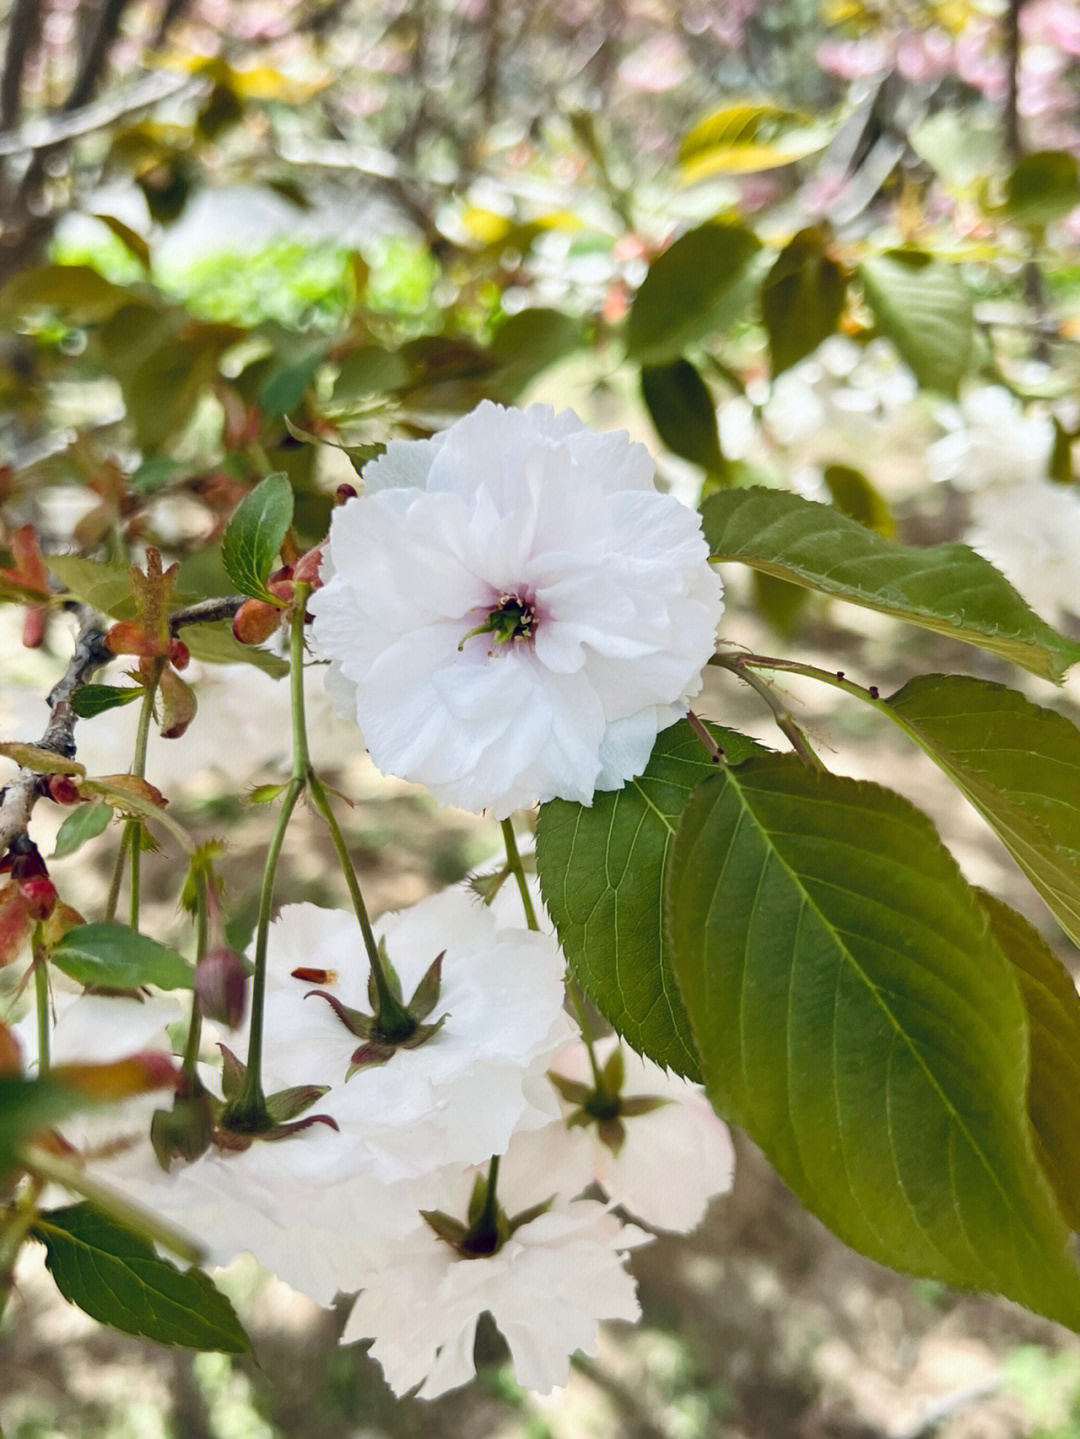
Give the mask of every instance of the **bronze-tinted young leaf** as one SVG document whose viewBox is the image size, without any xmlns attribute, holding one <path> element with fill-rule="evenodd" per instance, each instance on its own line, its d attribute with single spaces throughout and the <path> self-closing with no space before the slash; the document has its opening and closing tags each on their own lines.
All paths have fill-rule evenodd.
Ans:
<svg viewBox="0 0 1080 1439">
<path fill-rule="evenodd" d="M 916 678 L 879 706 L 932 758 L 992 827 L 1074 943 L 1080 944 L 1080 730 L 1063 714 L 1037 706 L 1006 686 L 959 675 L 929 675 Z"/>
<path fill-rule="evenodd" d="M 103 1324 L 165 1344 L 232 1353 L 245 1353 L 252 1347 L 230 1303 L 206 1275 L 195 1269 L 183 1271 L 158 1255 L 151 1242 L 84 1203 L 43 1213 L 31 1233 L 45 1245 L 47 1266 L 64 1298 Z"/>
<path fill-rule="evenodd" d="M 1073 1230 L 1080 1230 L 1080 998 L 1070 973 L 1034 928 L 1016 912 L 985 891 L 976 892 L 989 917 L 995 939 L 1014 968 L 1027 1011 L 1031 1042 L 1031 1058 L 1028 1109 L 1035 1136 L 1036 1153 L 1057 1197 L 1061 1209 Z"/>
<path fill-rule="evenodd" d="M 645 772 L 618 791 L 597 792 L 591 807 L 557 799 L 542 806 L 537 834 L 537 865 L 544 899 L 574 974 L 591 1000 L 634 1049 L 690 1078 L 700 1077 L 693 1041 L 672 970 L 660 915 L 665 874 L 679 818 L 696 786 L 717 767 L 685 720 L 661 733 Z M 734 764 L 761 750 L 754 742 L 732 731 L 710 726 L 711 733 Z"/>
<path fill-rule="evenodd" d="M 990 563 L 964 545 L 949 544 L 917 549 L 872 532 L 832 508 L 784 491 L 754 487 L 715 493 L 702 506 L 704 531 L 715 559 L 741 562 L 770 574 L 988 650 L 1043 677 L 1057 682 L 1080 656 L 1080 644 L 1063 636 L 1035 614 L 1012 586 Z"/>
<path fill-rule="evenodd" d="M 76 760 L 66 758 L 55 751 L 29 742 L 13 741 L 0 742 L 0 757 L 8 759 L 21 767 L 40 774 L 73 775 L 83 776 L 86 772 L 84 766 Z"/>
<path fill-rule="evenodd" d="M 849 1245 L 889 1266 L 961 1287 L 998 1292 L 1073 1328 L 1080 1328 L 1080 1275 L 1069 1252 L 1069 1233 L 1035 1155 L 1028 1112 L 1028 1020 L 1014 971 L 991 935 L 986 915 L 925 816 L 887 789 L 810 769 L 793 756 L 773 756 L 715 773 L 698 788 L 682 819 L 669 872 L 666 903 L 673 964 L 696 1039 L 710 1096 L 719 1111 L 745 1127 L 805 1204 Z"/>
</svg>

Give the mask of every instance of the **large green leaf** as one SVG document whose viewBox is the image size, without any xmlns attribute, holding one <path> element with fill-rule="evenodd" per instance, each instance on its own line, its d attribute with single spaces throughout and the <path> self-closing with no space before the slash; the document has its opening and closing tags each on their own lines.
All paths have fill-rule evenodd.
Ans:
<svg viewBox="0 0 1080 1439">
<path fill-rule="evenodd" d="M 753 232 L 739 225 L 713 222 L 688 231 L 653 261 L 632 305 L 627 324 L 627 350 L 630 358 L 646 365 L 664 365 L 679 359 L 685 352 L 741 316 L 749 307 L 752 297 L 748 281 L 761 244 Z"/>
<path fill-rule="evenodd" d="M 1070 974 L 1036 930 L 1026 920 L 995 897 L 980 891 L 978 897 L 989 915 L 994 937 L 1014 968 L 1027 1011 L 1031 1040 L 1031 1065 L 1028 1105 L 1038 1159 L 1056 1194 L 1060 1208 L 1073 1229 L 1080 1230 L 1080 996 Z"/>
<path fill-rule="evenodd" d="M 159 1256 L 149 1241 L 84 1203 L 46 1212 L 31 1231 L 46 1247 L 46 1263 L 63 1297 L 103 1324 L 165 1344 L 242 1354 L 252 1347 L 229 1301 L 204 1273 L 193 1269 L 184 1271 Z"/>
<path fill-rule="evenodd" d="M 0 1074 L 0 1180 L 4 1177 L 16 1163 L 19 1149 L 38 1130 L 56 1124 L 71 1112 L 89 1101 L 51 1074 L 30 1078 L 13 1074 Z"/>
<path fill-rule="evenodd" d="M 698 1065 L 685 1014 L 671 970 L 661 918 L 664 877 L 678 820 L 696 785 L 715 770 L 715 763 L 684 720 L 661 733 L 645 772 L 618 791 L 598 792 L 591 807 L 559 799 L 542 805 L 537 833 L 537 864 L 543 895 L 574 973 L 588 996 L 632 1047 L 682 1074 L 698 1078 Z M 733 732 L 709 726 L 716 741 L 735 762 L 761 750 L 754 742 Z"/>
<path fill-rule="evenodd" d="M 745 562 L 754 568 L 988 650 L 1043 677 L 1057 681 L 1080 656 L 1080 645 L 1056 632 L 1032 610 L 1006 579 L 987 561 L 964 545 L 951 544 L 922 548 L 911 547 L 872 532 L 831 507 L 782 491 L 756 487 L 716 493 L 702 505 L 704 531 L 715 559 Z"/>
<path fill-rule="evenodd" d="M 294 500 L 292 488 L 286 475 L 278 471 L 264 478 L 257 487 L 240 502 L 229 523 L 222 541 L 221 551 L 223 563 L 231 580 L 242 593 L 270 600 L 266 585 L 292 520 Z"/>
<path fill-rule="evenodd" d="M 879 330 L 894 343 L 899 353 L 923 387 L 953 396 L 971 361 L 975 334 L 972 298 L 957 267 L 918 250 L 895 250 L 866 259 L 859 268 L 864 294 Z"/>
<path fill-rule="evenodd" d="M 1069 936 L 1080 945 L 1080 731 L 1064 715 L 1032 704 L 1022 695 L 1003 686 L 960 675 L 928 675 L 911 681 L 881 706 L 944 771 L 993 828 Z"/>
<path fill-rule="evenodd" d="M 829 253 L 828 232 L 818 226 L 799 231 L 781 252 L 765 280 L 761 292 L 762 315 L 769 341 L 771 372 L 774 378 L 813 352 L 821 342 L 836 331 L 845 306 L 847 277 L 844 267 Z"/>
<path fill-rule="evenodd" d="M 183 958 L 159 943 L 121 924 L 104 922 L 81 925 L 69 930 L 50 956 L 53 964 L 78 983 L 123 989 L 152 985 L 165 989 L 192 988 L 194 971 Z"/>
<path fill-rule="evenodd" d="M 710 777 L 691 799 L 676 838 L 666 894 L 672 961 L 698 1047 L 709 1093 L 719 1111 L 746 1128 L 805 1204 L 850 1246 L 892 1267 L 962 1287 L 998 1292 L 1073 1328 L 1080 1328 L 1080 1276 L 1068 1253 L 1069 1233 L 1035 1157 L 1027 1106 L 1029 1063 L 1027 1018 L 1016 977 L 990 932 L 987 917 L 925 816 L 882 787 L 809 769 L 792 756 L 773 756 Z"/>
</svg>

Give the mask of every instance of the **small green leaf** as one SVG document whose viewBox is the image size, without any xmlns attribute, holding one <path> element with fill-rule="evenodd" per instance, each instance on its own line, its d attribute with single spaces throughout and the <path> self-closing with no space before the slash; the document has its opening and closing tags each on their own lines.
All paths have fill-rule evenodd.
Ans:
<svg viewBox="0 0 1080 1439">
<path fill-rule="evenodd" d="M 1024 155 L 1018 160 L 1007 178 L 1004 208 L 1009 217 L 1022 224 L 1040 227 L 1062 218 L 1080 203 L 1080 167 L 1074 154 L 1063 151 L 1045 150 Z"/>
<path fill-rule="evenodd" d="M 686 232 L 653 261 L 632 305 L 627 324 L 627 352 L 630 359 L 649 366 L 668 364 L 682 358 L 685 352 L 747 313 L 752 301 L 752 271 L 761 246 L 754 232 L 736 224 L 712 222 Z"/>
<path fill-rule="evenodd" d="M 928 820 L 903 799 L 878 786 L 816 771 L 789 755 L 755 759 L 709 776 L 686 807 L 668 874 L 667 911 L 673 965 L 698 1046 L 709 1094 L 719 1111 L 743 1126 L 810 1210 L 852 1247 L 886 1265 L 961 1287 L 998 1292 L 1072 1328 L 1080 1328 L 1080 1275 L 1069 1253 L 1069 1234 L 1034 1152 L 1028 1106 L 1028 1018 L 1012 967 L 990 934 L 988 919 Z"/>
<path fill-rule="evenodd" d="M 164 989 L 192 988 L 194 971 L 183 958 L 159 943 L 123 925 L 114 923 L 93 923 L 70 929 L 61 942 L 51 953 L 51 963 L 82 985 L 127 989 L 149 984 Z"/>
<path fill-rule="evenodd" d="M 669 365 L 643 368 L 641 375 L 642 395 L 660 439 L 671 451 L 715 476 L 722 476 L 725 466 L 720 446 L 716 410 L 713 400 L 697 369 L 688 360 L 680 359 Z"/>
<path fill-rule="evenodd" d="M 293 509 L 293 492 L 287 476 L 280 471 L 268 476 L 239 504 L 230 521 L 222 542 L 222 560 L 231 580 L 241 592 L 254 597 L 273 600 L 266 588 L 266 581 L 271 573 L 292 519 Z"/>
<path fill-rule="evenodd" d="M 46 1247 L 46 1264 L 64 1298 L 100 1322 L 127 1333 L 140 1335 L 162 1344 L 229 1353 L 247 1353 L 252 1346 L 227 1298 L 217 1289 L 207 1275 L 194 1269 L 184 1271 L 159 1256 L 149 1241 L 84 1203 L 44 1213 L 32 1232 Z"/>
<path fill-rule="evenodd" d="M 1018 593 L 990 563 L 963 545 L 951 544 L 919 549 L 877 535 L 832 508 L 784 491 L 757 487 L 717 492 L 702 505 L 704 531 L 715 559 L 740 561 L 762 571 L 980 647 L 1057 683 L 1080 656 L 1080 645 L 1060 635 L 1034 613 Z"/>
<path fill-rule="evenodd" d="M 893 342 L 900 355 L 923 387 L 955 398 L 960 381 L 970 366 L 975 335 L 973 302 L 958 267 L 918 250 L 894 250 L 864 260 L 859 271 L 865 297 L 879 330 Z"/>
<path fill-rule="evenodd" d="M 1062 714 L 1035 705 L 1020 694 L 1001 685 L 959 675 L 929 675 L 916 678 L 879 706 L 926 752 L 989 823 L 1074 943 L 1080 944 L 1080 730 Z"/>
<path fill-rule="evenodd" d="M 259 394 L 259 407 L 270 420 L 279 420 L 286 414 L 297 408 L 312 385 L 324 361 L 322 349 L 297 363 L 277 369 Z"/>
<path fill-rule="evenodd" d="M 106 685 L 88 684 L 76 690 L 70 702 L 71 710 L 81 718 L 89 718 L 120 706 L 131 703 L 144 696 L 145 690 L 141 687 L 118 687 Z"/>
<path fill-rule="evenodd" d="M 499 361 L 501 367 L 494 382 L 499 398 L 513 404 L 537 375 L 582 345 L 582 325 L 579 319 L 554 309 L 535 306 L 506 317 L 494 333 L 489 349 L 491 356 Z"/>
<path fill-rule="evenodd" d="M 671 969 L 660 916 L 665 872 L 678 820 L 696 785 L 717 767 L 685 720 L 660 734 L 646 770 L 619 791 L 598 792 L 591 807 L 557 799 L 541 806 L 537 835 L 537 865 L 542 891 L 571 968 L 591 1000 L 633 1048 L 686 1076 L 698 1077 L 698 1065 L 686 1018 Z M 712 725 L 710 731 L 733 763 L 761 750 L 752 740 Z"/>
<path fill-rule="evenodd" d="M 830 464 L 825 467 L 822 478 L 836 508 L 859 523 L 890 539 L 895 533 L 896 526 L 892 511 L 882 495 L 861 471 L 843 464 Z"/>
<path fill-rule="evenodd" d="M 103 832 L 111 819 L 113 811 L 109 805 L 103 803 L 81 804 L 65 819 L 58 832 L 52 858 L 56 859 L 66 857 L 75 852 L 85 843 Z"/>
<path fill-rule="evenodd" d="M 773 378 L 811 354 L 823 340 L 835 333 L 845 307 L 847 278 L 844 268 L 828 252 L 828 231 L 814 226 L 798 232 L 781 252 L 763 283 L 761 294 L 762 315 L 769 340 L 771 371 Z"/>
<path fill-rule="evenodd" d="M 1021 916 L 990 894 L 977 890 L 980 901 L 988 913 L 996 942 L 1013 965 L 1027 1012 L 1031 1039 L 1031 1070 L 1028 1094 L 1028 1109 L 1035 1136 L 1036 1153 L 1056 1195 L 1061 1210 L 1074 1230 L 1080 1230 L 1080 999 L 1071 975 L 1035 929 Z"/>
<path fill-rule="evenodd" d="M 0 1074 L 0 1180 L 15 1166 L 19 1149 L 37 1130 L 56 1124 L 77 1108 L 87 1106 L 88 1100 L 50 1074 L 33 1078 L 10 1074 Z"/>
</svg>

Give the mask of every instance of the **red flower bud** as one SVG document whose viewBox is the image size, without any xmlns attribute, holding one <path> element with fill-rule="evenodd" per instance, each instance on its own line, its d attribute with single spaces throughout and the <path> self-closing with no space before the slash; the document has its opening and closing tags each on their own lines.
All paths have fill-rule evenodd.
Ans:
<svg viewBox="0 0 1080 1439">
<path fill-rule="evenodd" d="M 176 670 L 181 671 L 187 668 L 190 662 L 190 650 L 182 640 L 174 637 L 169 643 L 168 656 L 170 662 Z"/>
<path fill-rule="evenodd" d="M 302 556 L 295 567 L 294 576 L 297 583 L 303 583 L 316 588 L 321 587 L 320 569 L 322 561 L 322 552 L 321 547 L 315 547 Z"/>
<path fill-rule="evenodd" d="M 208 952 L 197 965 L 195 977 L 195 991 L 204 1015 L 235 1029 L 243 1020 L 247 1004 L 248 970 L 242 958 L 233 949 L 219 948 Z"/>
<path fill-rule="evenodd" d="M 335 505 L 341 505 L 345 503 L 349 500 L 358 497 L 358 491 L 352 484 L 346 483 L 342 483 L 337 488 L 335 494 Z"/>
<path fill-rule="evenodd" d="M 71 776 L 65 775 L 49 775 L 47 781 L 46 788 L 49 796 L 54 802 L 64 805 L 71 805 L 81 801 L 82 796 L 77 785 Z"/>
<path fill-rule="evenodd" d="M 58 897 L 55 886 L 47 875 L 28 878 L 19 882 L 18 887 L 27 913 L 34 921 L 47 920 L 52 913 L 56 905 Z"/>
<path fill-rule="evenodd" d="M 239 643 L 247 645 L 256 645 L 264 642 L 278 629 L 283 617 L 283 611 L 265 601 L 250 599 L 242 605 L 233 619 L 232 628 L 234 636 Z"/>
<path fill-rule="evenodd" d="M 24 616 L 22 639 L 24 647 L 33 649 L 41 647 L 45 639 L 49 612 L 47 608 L 34 606 L 27 609 Z"/>
</svg>

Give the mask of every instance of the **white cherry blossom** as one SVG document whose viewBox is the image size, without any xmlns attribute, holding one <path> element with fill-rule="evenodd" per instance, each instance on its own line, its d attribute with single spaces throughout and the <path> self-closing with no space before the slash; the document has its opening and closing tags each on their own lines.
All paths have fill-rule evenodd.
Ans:
<svg viewBox="0 0 1080 1439">
<path fill-rule="evenodd" d="M 700 1087 L 667 1071 L 623 1046 L 624 1075 L 618 1091 L 621 1101 L 660 1100 L 659 1106 L 642 1113 L 620 1115 L 616 1137 L 594 1121 L 582 1127 L 592 1143 L 593 1177 L 610 1199 L 641 1221 L 659 1229 L 687 1234 L 701 1222 L 711 1198 L 730 1191 L 734 1177 L 734 1152 L 728 1127 L 715 1113 Z M 593 1088 L 594 1080 L 584 1044 L 575 1044 L 559 1054 L 551 1068 L 555 1075 Z M 602 1072 L 620 1045 L 614 1034 L 593 1043 Z M 580 1107 L 564 1099 L 562 1104 L 568 1117 Z"/>
<path fill-rule="evenodd" d="M 551 1198 L 545 1210 L 517 1227 L 494 1253 L 466 1257 L 422 1222 L 402 1241 L 387 1246 L 382 1265 L 360 1281 L 363 1286 L 343 1335 L 344 1342 L 373 1337 L 371 1352 L 398 1395 L 420 1386 L 419 1397 L 431 1399 L 469 1381 L 475 1373 L 473 1354 L 478 1319 L 487 1311 L 508 1343 L 518 1382 L 541 1395 L 568 1383 L 570 1355 L 580 1350 L 593 1353 L 601 1320 L 635 1320 L 640 1313 L 634 1282 L 622 1266 L 626 1252 L 649 1239 L 642 1230 L 621 1223 L 607 1207 L 595 1201 L 551 1197 L 563 1185 L 571 1194 L 587 1174 L 578 1141 L 558 1125 L 551 1130 L 517 1137 L 501 1162 L 496 1190 L 500 1207 L 509 1221 Z M 464 1220 L 473 1183 L 484 1168 L 461 1176 L 443 1210 Z"/>
<path fill-rule="evenodd" d="M 440 802 L 506 817 L 513 809 L 557 796 L 590 803 L 595 790 L 617 788 L 644 768 L 658 732 L 684 714 L 714 647 L 723 600 L 696 514 L 653 487 L 653 464 L 646 450 L 623 434 L 596 434 L 573 413 L 538 405 L 522 412 L 486 403 L 431 440 L 394 442 L 364 471 L 365 493 L 334 511 L 322 588 L 310 599 L 315 643 L 332 664 L 330 694 L 360 726 L 375 763 L 382 771 L 425 784 Z"/>
</svg>

